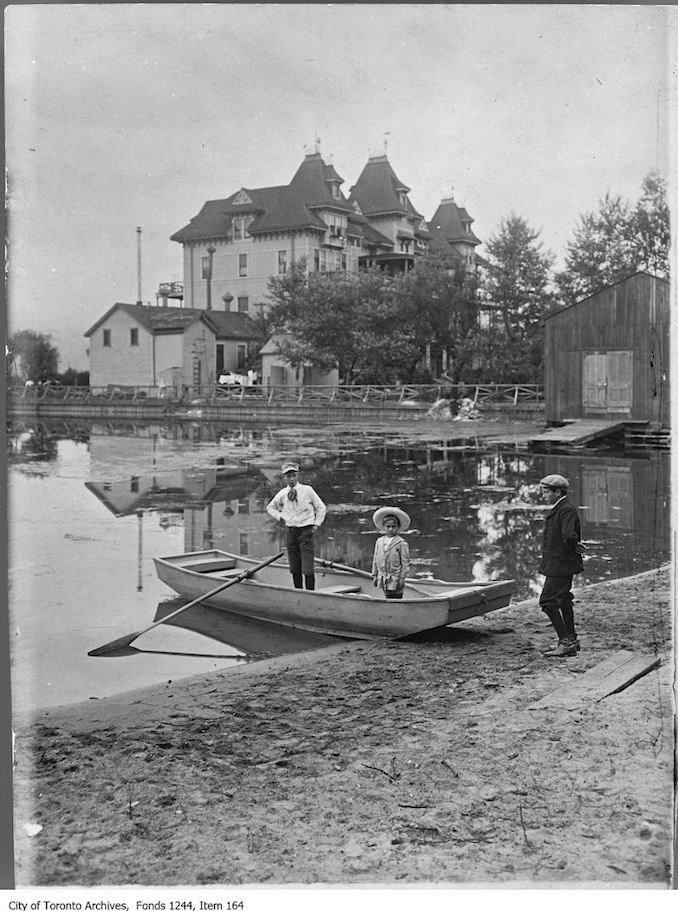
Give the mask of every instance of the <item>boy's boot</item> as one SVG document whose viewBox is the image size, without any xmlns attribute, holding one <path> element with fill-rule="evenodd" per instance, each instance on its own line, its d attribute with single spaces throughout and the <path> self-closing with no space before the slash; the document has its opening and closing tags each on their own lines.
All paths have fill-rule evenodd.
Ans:
<svg viewBox="0 0 678 911">
<path fill-rule="evenodd" d="M 558 646 L 553 650 L 545 652 L 545 657 L 572 657 L 577 655 L 577 649 L 569 638 L 566 638 L 559 641 Z"/>
<path fill-rule="evenodd" d="M 294 587 L 298 589 L 303 588 L 303 579 L 301 573 L 293 573 L 292 575 Z"/>
<path fill-rule="evenodd" d="M 552 606 L 547 608 L 541 608 L 548 617 L 558 637 L 558 648 L 567 638 L 567 633 L 559 607 Z M 545 653 L 550 656 L 552 652 Z"/>
<path fill-rule="evenodd" d="M 576 635 L 573 610 L 571 602 L 569 605 L 560 607 L 566 632 L 566 639 L 575 649 L 578 653 L 580 650 L 580 645 Z"/>
<path fill-rule="evenodd" d="M 314 574 L 309 574 L 304 576 L 305 586 L 307 590 L 311 591 L 315 589 L 315 578 Z"/>
</svg>

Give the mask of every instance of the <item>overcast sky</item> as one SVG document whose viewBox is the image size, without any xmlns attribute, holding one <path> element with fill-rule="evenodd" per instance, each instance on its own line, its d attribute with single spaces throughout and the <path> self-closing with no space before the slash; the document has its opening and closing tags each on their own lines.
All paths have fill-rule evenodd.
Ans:
<svg viewBox="0 0 678 911">
<path fill-rule="evenodd" d="M 182 280 L 181 247 L 168 239 L 210 199 L 226 197 L 240 188 L 287 184 L 318 137 L 323 156 L 335 165 L 347 195 L 370 155 L 384 150 L 419 212 L 430 219 L 442 197 L 451 194 L 475 217 L 474 231 L 487 241 L 511 210 L 525 218 L 560 260 L 580 214 L 595 209 L 606 190 L 635 202 L 645 175 L 657 167 L 667 177 L 670 59 L 675 60 L 678 9 L 665 6 L 499 5 L 143 4 L 14 6 L 6 10 L 6 139 L 9 197 L 9 331 L 32 329 L 49 334 L 61 353 L 60 367 L 87 368 L 85 331 L 116 301 L 137 301 L 137 225 L 142 228 L 142 300 L 153 302 L 160 281 Z"/>
</svg>

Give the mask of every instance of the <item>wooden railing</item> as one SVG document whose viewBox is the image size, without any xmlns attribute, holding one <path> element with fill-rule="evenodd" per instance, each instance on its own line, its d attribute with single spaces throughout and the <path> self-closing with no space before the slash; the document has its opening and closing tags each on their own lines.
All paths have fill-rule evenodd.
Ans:
<svg viewBox="0 0 678 911">
<path fill-rule="evenodd" d="M 452 384 L 436 383 L 429 384 L 306 386 L 255 385 L 251 386 L 202 386 L 186 387 L 182 390 L 174 387 L 108 385 L 104 387 L 44 386 L 14 386 L 9 389 L 10 401 L 124 402 L 164 401 L 175 404 L 199 403 L 210 404 L 245 402 L 340 405 L 345 404 L 381 404 L 425 407 L 443 399 L 458 401 L 465 398 L 480 406 L 486 402 L 516 406 L 527 403 L 540 404 L 544 401 L 543 386 L 535 384 Z"/>
</svg>

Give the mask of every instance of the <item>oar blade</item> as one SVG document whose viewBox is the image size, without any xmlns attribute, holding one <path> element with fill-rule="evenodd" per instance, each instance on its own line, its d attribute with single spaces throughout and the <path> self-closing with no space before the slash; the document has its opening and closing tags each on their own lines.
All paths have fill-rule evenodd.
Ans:
<svg viewBox="0 0 678 911">
<path fill-rule="evenodd" d="M 103 645 L 88 652 L 88 656 L 95 657 L 102 656 L 125 649 L 140 635 L 139 631 L 134 633 L 124 636 Z"/>
</svg>

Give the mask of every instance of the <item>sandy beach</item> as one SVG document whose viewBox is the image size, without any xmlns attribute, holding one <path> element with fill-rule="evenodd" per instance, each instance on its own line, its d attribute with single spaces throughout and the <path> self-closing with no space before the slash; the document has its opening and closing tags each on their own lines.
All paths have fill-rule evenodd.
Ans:
<svg viewBox="0 0 678 911">
<path fill-rule="evenodd" d="M 16 886 L 280 884 L 483 884 L 493 886 L 667 888 L 670 880 L 673 742 L 671 578 L 668 566 L 580 590 L 576 608 L 582 652 L 567 661 L 543 657 L 553 637 L 534 599 L 439 632 L 397 641 L 358 641 L 242 666 L 232 670 L 15 719 L 15 770 Z M 547 694 L 567 691 L 584 673 L 624 650 L 661 660 L 661 665 L 619 693 L 601 700 L 594 689 L 569 708 L 535 706 Z"/>
</svg>

